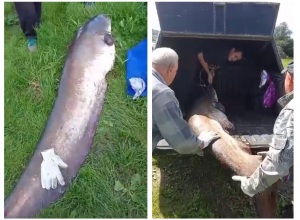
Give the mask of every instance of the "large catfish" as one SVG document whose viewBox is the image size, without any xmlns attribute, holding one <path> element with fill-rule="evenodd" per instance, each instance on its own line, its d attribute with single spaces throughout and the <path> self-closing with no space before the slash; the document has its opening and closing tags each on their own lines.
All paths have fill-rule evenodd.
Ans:
<svg viewBox="0 0 300 220">
<path fill-rule="evenodd" d="M 111 20 L 104 15 L 100 14 L 87 21 L 78 31 L 69 49 L 69 52 L 64 66 L 59 88 L 57 99 L 42 136 L 37 146 L 34 154 L 12 193 L 5 202 L 5 217 L 23 218 L 28 218 L 36 216 L 42 208 L 48 207 L 52 203 L 58 200 L 64 194 L 70 183 L 76 176 L 79 170 L 85 161 L 88 154 L 92 146 L 98 122 L 104 101 L 107 85 L 105 77 L 112 68 L 115 60 L 115 47 L 111 33 Z M 54 147 L 55 152 L 63 161 L 68 164 L 68 168 L 61 170 L 66 184 L 50 190 L 42 189 L 40 177 L 42 157 L 41 152 Z"/>
<path fill-rule="evenodd" d="M 221 137 L 212 143 L 211 151 L 216 158 L 231 169 L 237 174 L 243 176 L 251 176 L 258 167 L 262 160 L 261 156 L 251 154 L 251 149 L 245 144 L 235 139 L 227 132 L 235 127 L 229 120 L 222 110 L 225 110 L 218 102 L 217 94 L 211 85 L 206 90 L 202 97 L 197 100 L 188 115 L 188 123 L 196 135 L 199 136 L 202 131 L 209 130 L 216 132 Z M 277 195 L 276 184 L 274 184 L 272 188 L 255 196 L 255 200 L 258 217 L 267 218 L 275 218 L 277 207 Z"/>
</svg>

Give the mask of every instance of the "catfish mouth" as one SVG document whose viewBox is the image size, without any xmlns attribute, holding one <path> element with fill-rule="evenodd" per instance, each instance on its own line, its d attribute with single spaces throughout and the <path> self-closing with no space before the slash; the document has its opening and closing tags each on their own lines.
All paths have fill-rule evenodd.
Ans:
<svg viewBox="0 0 300 220">
<path fill-rule="evenodd" d="M 107 33 L 111 33 L 111 21 L 109 17 L 104 14 L 100 14 L 95 16 L 91 19 L 93 22 L 96 22 L 98 27 L 97 29 L 99 30 L 99 34 L 103 34 L 103 35 Z"/>
<path fill-rule="evenodd" d="M 100 14 L 91 19 L 97 22 L 100 22 L 100 30 L 95 32 L 97 33 L 95 34 L 99 35 L 103 35 L 104 37 L 104 41 L 108 46 L 112 46 L 114 43 L 115 42 L 114 37 L 111 32 L 111 21 L 109 17 L 107 15 L 103 14 Z"/>
</svg>

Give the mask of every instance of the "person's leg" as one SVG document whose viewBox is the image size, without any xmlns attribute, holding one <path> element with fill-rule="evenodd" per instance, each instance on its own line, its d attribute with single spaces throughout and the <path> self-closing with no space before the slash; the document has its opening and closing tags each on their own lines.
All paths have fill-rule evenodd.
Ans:
<svg viewBox="0 0 300 220">
<path fill-rule="evenodd" d="M 21 28 L 24 34 L 27 39 L 27 43 L 28 49 L 33 52 L 36 48 L 37 35 L 35 29 L 34 29 L 37 24 L 38 24 L 38 20 L 34 4 L 33 2 L 14 2 L 15 8 L 16 10 L 18 15 Z"/>
<path fill-rule="evenodd" d="M 293 204 L 289 204 L 291 205 L 286 205 L 283 209 L 283 216 L 280 218 L 292 218 L 294 217 L 293 208 Z"/>
<path fill-rule="evenodd" d="M 34 2 L 35 9 L 37 17 L 37 23 L 39 27 L 41 20 L 42 6 L 42 2 Z"/>
<path fill-rule="evenodd" d="M 291 201 L 292 199 L 291 204 L 289 204 L 283 207 L 283 214 L 282 218 L 293 218 L 293 209 L 294 205 L 293 202 L 294 198 L 293 187 L 294 189 L 293 182 L 293 172 L 294 174 L 293 165 L 289 170 L 289 174 L 281 179 L 287 185 L 285 186 L 288 190 L 290 194 L 292 189 Z"/>
</svg>

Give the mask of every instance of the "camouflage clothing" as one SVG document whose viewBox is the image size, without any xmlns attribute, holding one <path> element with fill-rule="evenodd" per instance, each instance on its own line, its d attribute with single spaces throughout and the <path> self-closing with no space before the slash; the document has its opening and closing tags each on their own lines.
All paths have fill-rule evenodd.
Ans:
<svg viewBox="0 0 300 220">
<path fill-rule="evenodd" d="M 281 178 L 289 174 L 289 170 L 293 165 L 293 158 L 294 136 L 294 116 L 293 91 L 277 101 L 283 108 L 275 122 L 274 129 L 274 134 L 270 148 L 266 156 L 261 164 L 248 180 L 244 186 L 244 189 L 251 194 L 255 194 L 263 191 L 270 187 L 274 183 Z"/>
<path fill-rule="evenodd" d="M 194 153 L 202 156 L 201 141 L 194 134 L 190 128 L 188 124 L 183 118 L 181 110 L 180 110 L 178 101 L 175 96 L 174 91 L 169 88 L 160 74 L 154 69 L 152 71 L 152 122 L 153 120 L 152 135 L 153 140 L 152 143 L 152 150 L 154 150 L 160 140 L 164 138 L 174 149 L 181 154 L 190 154 Z"/>
</svg>

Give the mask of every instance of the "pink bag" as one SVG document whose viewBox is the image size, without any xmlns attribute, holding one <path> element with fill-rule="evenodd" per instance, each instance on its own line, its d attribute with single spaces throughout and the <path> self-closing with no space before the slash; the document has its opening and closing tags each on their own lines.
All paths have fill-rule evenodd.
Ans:
<svg viewBox="0 0 300 220">
<path fill-rule="evenodd" d="M 269 85 L 264 95 L 263 101 L 263 105 L 267 108 L 269 108 L 273 106 L 277 100 L 276 96 L 276 92 L 275 85 L 272 81 L 268 73 L 264 70 L 263 70 L 261 74 L 261 80 L 260 85 L 259 87 L 261 88 L 263 86 L 267 83 L 269 83 Z"/>
</svg>

